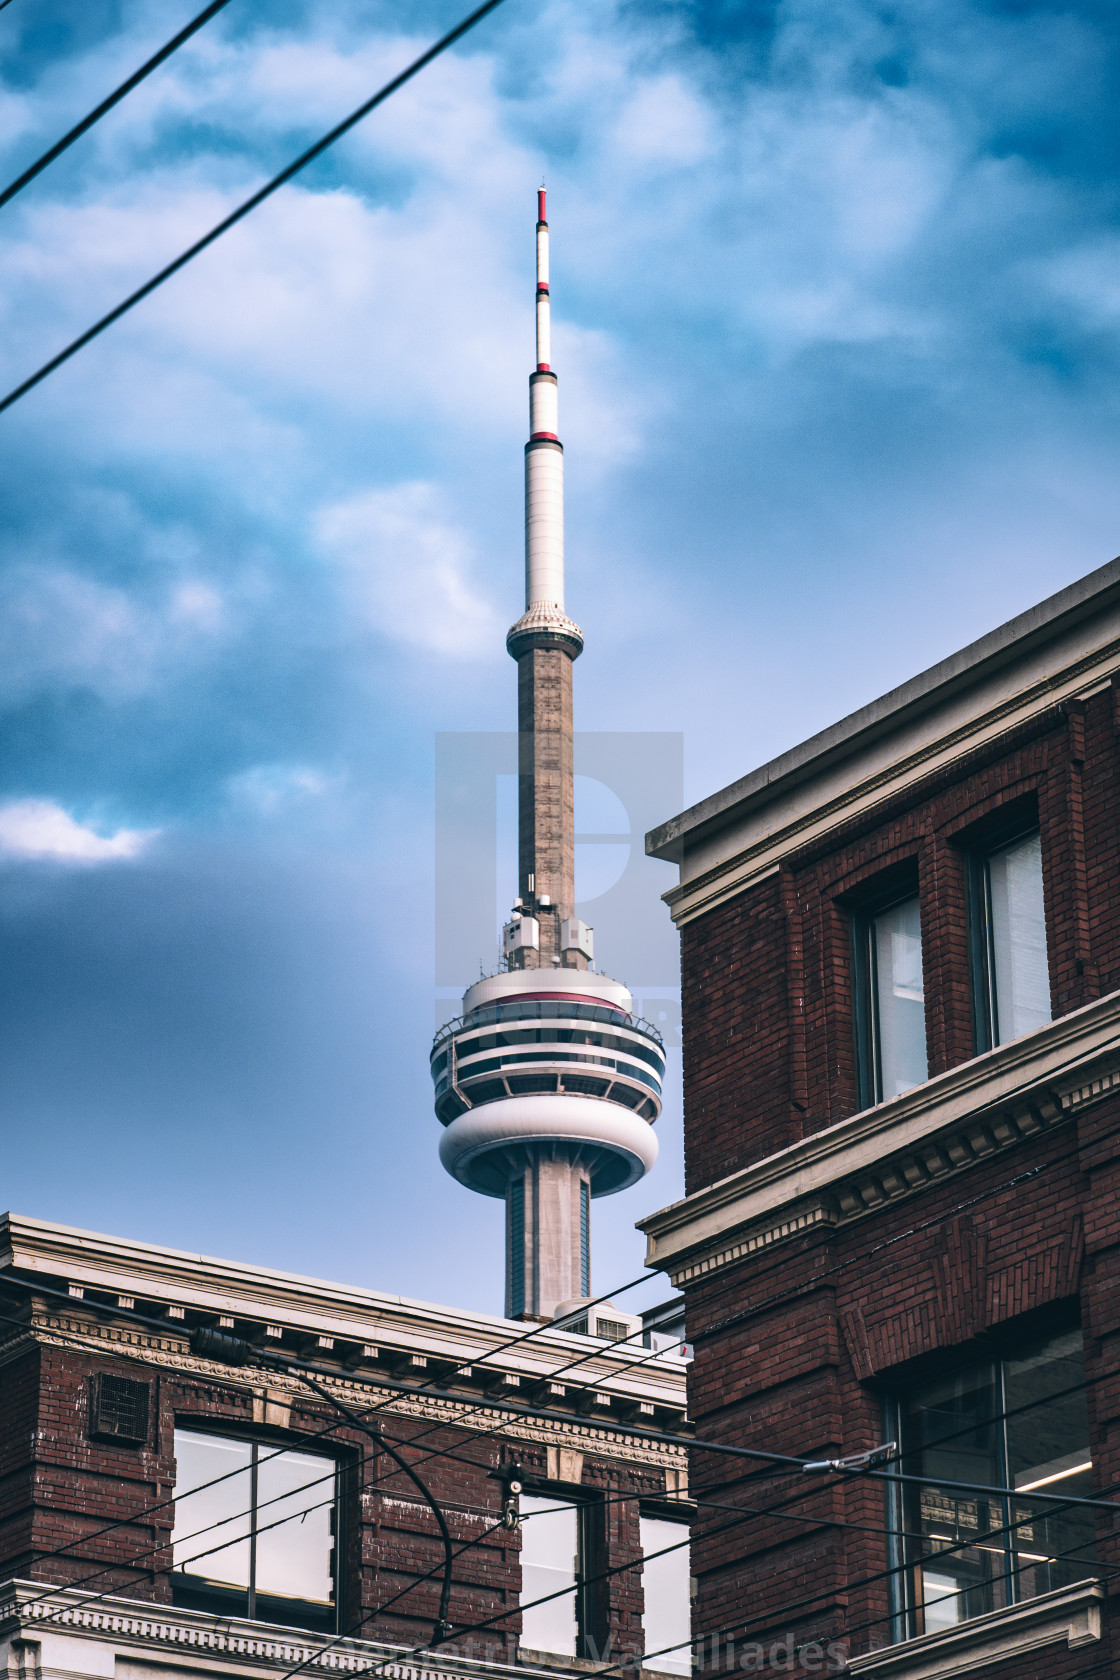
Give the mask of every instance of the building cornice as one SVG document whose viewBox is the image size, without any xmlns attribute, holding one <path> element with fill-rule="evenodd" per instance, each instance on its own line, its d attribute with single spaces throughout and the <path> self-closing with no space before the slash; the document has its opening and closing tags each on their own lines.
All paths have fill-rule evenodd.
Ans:
<svg viewBox="0 0 1120 1680">
<path fill-rule="evenodd" d="M 162 1303 L 216 1320 L 223 1316 L 272 1326 L 296 1344 L 324 1337 L 359 1348 L 368 1343 L 405 1360 L 412 1355 L 448 1366 L 470 1365 L 483 1373 L 511 1373 L 525 1385 L 543 1381 L 579 1358 L 578 1387 L 684 1412 L 686 1367 L 681 1362 L 651 1358 L 633 1370 L 634 1348 L 590 1343 L 586 1337 L 544 1327 L 529 1341 L 502 1351 L 528 1327 L 503 1319 L 142 1243 L 10 1214 L 0 1217 L 0 1281 L 6 1268 L 26 1278 L 42 1277 L 52 1287 Z"/>
<path fill-rule="evenodd" d="M 874 1653 L 850 1659 L 846 1672 L 872 1680 L 950 1680 L 954 1677 L 970 1675 L 998 1662 L 1022 1661 L 1031 1654 L 1050 1646 L 1063 1645 L 1069 1649 L 1083 1648 L 1100 1641 L 1103 1588 L 1097 1580 L 1086 1580 L 931 1634 L 924 1635 Z M 1021 1667 L 1016 1672 L 1024 1676 L 1027 1671 Z"/>
<path fill-rule="evenodd" d="M 662 896 L 680 926 L 773 875 L 787 857 L 978 750 L 1040 718 L 1063 701 L 1082 697 L 1108 683 L 1120 670 L 1120 616 L 1117 611 L 1119 561 L 1101 570 L 1113 579 L 1099 598 L 1099 615 L 1087 624 L 1083 613 L 1051 624 L 1053 647 L 1035 635 L 1000 643 L 997 651 L 969 663 L 970 648 L 739 782 L 646 836 L 646 852 L 681 864 L 681 883 Z"/>
<path fill-rule="evenodd" d="M 6 1583 L 0 1602 L 0 1633 L 6 1639 L 42 1640 L 44 1634 L 68 1635 L 112 1645 L 119 1654 L 151 1663 L 157 1651 L 173 1655 L 175 1668 L 194 1668 L 213 1674 L 217 1664 L 223 1674 L 257 1674 L 264 1670 L 274 1672 L 313 1663 L 317 1672 L 360 1675 L 379 1662 L 386 1680 L 429 1680 L 433 1676 L 490 1676 L 502 1680 L 524 1680 L 548 1670 L 471 1658 L 438 1650 L 417 1655 L 406 1648 L 356 1639 L 346 1639 L 122 1598 L 98 1598 L 93 1601 L 79 1590 L 52 1589 L 28 1582 Z"/>
<path fill-rule="evenodd" d="M 922 1084 L 891 1101 L 860 1112 L 691 1195 L 639 1222 L 648 1239 L 647 1264 L 667 1272 L 679 1288 L 815 1226 L 840 1226 L 869 1215 L 1061 1123 L 1074 1112 L 1120 1087 L 1120 992 L 1116 992 Z"/>
<path fill-rule="evenodd" d="M 26 1328 L 13 1334 L 0 1345 L 0 1367 L 20 1357 L 32 1345 L 49 1345 L 103 1357 L 109 1354 L 247 1394 L 268 1405 L 271 1420 L 285 1427 L 293 1404 L 316 1402 L 299 1378 L 263 1367 L 231 1367 L 193 1355 L 179 1337 L 163 1337 L 122 1325 L 99 1323 L 35 1303 Z M 615 1429 L 606 1420 L 590 1419 L 584 1424 L 545 1413 L 529 1419 L 501 1411 L 465 1394 L 461 1402 L 418 1393 L 385 1393 L 378 1401 L 378 1409 L 391 1414 L 586 1454 L 671 1473 L 665 1485 L 670 1492 L 681 1490 L 687 1481 L 687 1447 L 634 1436 L 623 1427 Z M 315 1380 L 349 1407 L 364 1410 L 370 1405 L 370 1387 L 319 1372 Z"/>
</svg>

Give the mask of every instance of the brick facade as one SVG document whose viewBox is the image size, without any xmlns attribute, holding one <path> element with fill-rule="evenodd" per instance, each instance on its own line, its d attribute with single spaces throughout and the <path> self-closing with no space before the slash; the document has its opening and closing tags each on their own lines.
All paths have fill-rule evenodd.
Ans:
<svg viewBox="0 0 1120 1680">
<path fill-rule="evenodd" d="M 1083 1327 L 1094 1489 L 1106 1497 L 1120 1487 L 1120 1158 L 1120 1051 L 1095 1048 L 1091 1082 L 1076 1094 L 1031 1095 L 1018 1132 L 1008 1047 L 994 1050 L 973 1144 L 937 1155 L 939 1089 L 956 1092 L 951 1073 L 975 1058 L 967 858 L 1006 813 L 1031 813 L 1040 831 L 1052 1015 L 1057 1022 L 1120 989 L 1120 624 L 1111 619 L 1097 637 L 1108 680 L 1004 722 L 971 748 L 929 726 L 916 753 L 913 724 L 900 715 L 897 748 L 876 747 L 877 794 L 865 745 L 892 697 L 851 722 L 851 818 L 828 818 L 839 774 L 821 768 L 822 804 L 814 809 L 796 753 L 790 755 L 787 829 L 778 765 L 758 774 L 738 808 L 728 789 L 722 835 L 704 805 L 650 837 L 650 849 L 685 861 L 675 902 L 681 925 L 687 1200 L 645 1221 L 653 1256 L 685 1290 L 693 1361 L 689 1405 L 699 1437 L 823 1460 L 862 1451 L 887 1439 L 892 1395 L 976 1361 L 1010 1358 L 1036 1334 Z M 722 1632 L 703 1663 L 709 1673 L 782 1671 L 789 1640 L 788 1672 L 831 1671 L 844 1655 L 866 1674 L 973 1673 L 973 1667 L 908 1666 L 891 1613 L 887 1507 L 883 1482 L 750 1471 L 698 1452 L 692 1477 L 701 1513 L 693 1553 L 698 1586 L 693 1636 Z M 819 1164 L 861 1106 L 856 1074 L 852 914 L 872 888 L 895 881 L 919 892 L 929 1079 L 925 1132 L 936 1147 L 926 1172 L 915 1149 L 907 1175 L 886 1166 L 867 1140 L 845 1194 Z M 1101 1632 L 1075 1648 L 1055 1635 L 1025 1657 L 976 1659 L 976 1673 L 1025 1680 L 1113 1672 L 1106 1614 Z M 1109 1598 L 1120 1555 L 1114 1519 L 1098 1513 L 1094 1575 Z M 769 846 L 777 861 L 740 892 L 719 885 Z M 1120 568 L 1102 571 L 1101 620 L 1120 602 Z M 1073 665 L 1059 645 L 1047 679 L 1057 689 Z M 963 733 L 959 679 L 947 661 L 944 687 L 956 682 L 954 727 Z M 708 1498 L 740 1511 L 718 1531 Z M 707 850 L 689 873 L 689 822 Z M 1064 1054 L 1075 1084 L 1078 1046 L 1073 1032 Z M 876 1120 L 870 1110 L 859 1138 L 874 1140 Z M 989 656 L 979 643 L 977 686 Z M 936 671 L 924 690 L 937 705 Z"/>
<path fill-rule="evenodd" d="M 791 855 L 768 881 L 682 928 L 682 1008 L 685 1076 L 687 1189 L 699 1188 L 856 1110 L 848 899 L 891 869 L 911 864 L 919 879 L 926 972 L 926 1029 L 931 1075 L 960 1063 L 974 1055 L 965 904 L 965 854 L 970 834 L 1011 801 L 1036 802 L 1042 839 L 1053 1009 L 1059 1015 L 1120 987 L 1120 688 L 1115 682 L 1107 691 L 1059 708 L 1032 724 L 1011 749 L 1005 740 L 882 811 L 837 842 Z"/>
<path fill-rule="evenodd" d="M 262 1447 L 326 1453 L 341 1465 L 334 1537 L 338 1632 L 396 1647 L 420 1646 L 430 1637 L 438 1612 L 444 1550 L 434 1514 L 390 1455 L 291 1377 L 248 1367 L 227 1373 L 191 1355 L 184 1338 L 194 1324 L 216 1323 L 216 1314 L 178 1306 L 166 1337 L 132 1331 L 127 1321 L 83 1298 L 68 1305 L 3 1284 L 0 1293 L 0 1447 L 0 1583 L 16 1581 L 83 1590 L 78 1595 L 171 1606 L 177 1428 L 257 1441 Z M 462 1404 L 399 1397 L 374 1388 L 346 1391 L 345 1404 L 378 1408 L 375 1421 L 420 1474 L 444 1512 L 457 1553 L 449 1614 L 455 1630 L 450 1649 L 485 1662 L 516 1665 L 521 1659 L 522 1530 L 500 1525 L 510 1467 L 519 1466 L 526 1491 L 580 1504 L 586 1513 L 584 1574 L 596 1577 L 582 1594 L 585 1658 L 599 1651 L 642 1653 L 644 1611 L 638 1513 L 668 1514 L 687 1523 L 685 1458 L 679 1449 L 610 1451 L 624 1416 L 645 1404 L 647 1425 L 682 1426 L 685 1376 L 680 1362 L 655 1361 L 656 1373 L 626 1387 L 625 1370 L 649 1352 L 565 1336 L 533 1357 L 544 1374 L 583 1360 L 583 1371 L 557 1387 L 554 1405 L 580 1409 L 588 1419 L 575 1433 L 530 1422 L 519 1428 L 486 1408 L 498 1372 L 468 1368 L 457 1384 Z M 147 1439 L 125 1443 L 99 1436 L 92 1410 L 95 1381 L 106 1376 L 142 1382 L 147 1388 Z M 428 1356 L 361 1342 L 334 1345 L 339 1380 L 345 1384 L 347 1346 L 389 1372 Z M 524 1334 L 526 1327 L 480 1319 L 492 1346 Z M 319 1324 L 274 1326 L 270 1334 L 307 1346 Z M 276 1307 L 265 1299 L 259 1322 L 237 1317 L 238 1332 L 263 1335 Z M 431 1359 L 431 1377 L 456 1384 L 446 1344 Z M 522 1358 L 523 1401 L 531 1405 L 542 1389 Z M 427 1308 L 429 1336 L 435 1349 L 439 1312 Z M 142 1309 L 160 1311 L 159 1295 L 149 1287 Z M 446 1334 L 470 1335 L 460 1318 Z M 501 1618 L 472 1638 L 474 1626 Z M 44 1227 L 56 1242 L 64 1228 Z M 65 1270 L 51 1285 L 65 1290 Z M 366 1335 L 385 1333 L 372 1321 Z"/>
</svg>

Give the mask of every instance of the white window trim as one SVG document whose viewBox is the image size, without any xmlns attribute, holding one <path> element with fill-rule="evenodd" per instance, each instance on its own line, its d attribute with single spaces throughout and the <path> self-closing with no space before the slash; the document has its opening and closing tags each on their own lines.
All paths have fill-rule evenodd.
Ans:
<svg viewBox="0 0 1120 1680">
<path fill-rule="evenodd" d="M 914 1638 L 882 1650 L 850 1659 L 847 1672 L 873 1680 L 943 1680 L 971 1674 L 991 1664 L 1018 1658 L 1043 1647 L 1065 1643 L 1071 1650 L 1097 1642 L 1101 1637 L 1101 1604 L 1105 1594 L 1099 1580 L 1089 1579 L 937 1632 Z"/>
</svg>

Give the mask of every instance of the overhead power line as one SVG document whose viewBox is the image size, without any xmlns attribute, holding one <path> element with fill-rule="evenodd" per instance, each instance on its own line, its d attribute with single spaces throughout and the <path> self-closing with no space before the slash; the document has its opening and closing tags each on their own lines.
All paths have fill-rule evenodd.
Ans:
<svg viewBox="0 0 1120 1680">
<path fill-rule="evenodd" d="M 903 1483 L 924 1482 L 929 1479 L 882 1469 L 879 1448 L 870 1463 L 866 1453 L 825 1460 L 676 1434 L 632 1424 L 613 1423 L 615 1433 L 718 1455 L 724 1455 L 803 1473 L 834 1473 Z M 192 1352 L 235 1368 L 250 1366 L 281 1372 L 299 1379 L 306 1375 L 338 1381 L 342 1374 L 331 1366 L 269 1350 L 222 1331 L 201 1327 L 187 1333 Z M 358 1371 L 346 1372 L 345 1380 L 355 1385 L 387 1390 L 392 1395 L 418 1395 L 463 1403 L 464 1397 L 455 1391 L 394 1381 Z M 489 1398 L 468 1406 L 518 1417 L 543 1418 L 586 1426 L 587 1417 L 548 1407 L 527 1405 Z M 939 1478 L 939 1485 L 963 1492 L 1021 1496 L 1018 1489 L 952 1481 Z M 1036 1493 L 1034 1499 L 1120 1511 L 1120 1502 Z M 69 1298 L 25 1279 L 5 1279 L 33 1292 Z M 139 1320 L 166 1333 L 169 1325 L 133 1312 L 122 1312 L 121 1316 Z M 115 1310 L 92 1301 L 93 1308 L 112 1314 Z"/>
<path fill-rule="evenodd" d="M 89 113 L 0 193 L 0 207 L 6 204 L 115 106 L 227 4 L 230 0 L 213 0 L 203 10 Z M 0 9 L 11 1 L 0 0 Z"/>
<path fill-rule="evenodd" d="M 825 1484 L 810 1488 L 804 1487 L 793 1495 L 787 1495 L 781 1500 L 761 1509 L 754 1507 L 740 1508 L 727 1506 L 701 1497 L 698 1503 L 704 1506 L 710 1506 L 718 1510 L 734 1512 L 730 1523 L 717 1523 L 714 1527 L 715 1532 L 719 1532 L 729 1527 L 735 1527 L 744 1522 L 749 1522 L 763 1516 L 773 1514 L 809 1495 L 825 1491 L 825 1486 L 830 1484 Z M 920 1540 L 925 1538 L 916 1534 L 911 1535 L 901 1530 L 881 1529 L 876 1525 L 849 1522 L 842 1519 L 831 1518 L 795 1517 L 790 1515 L 787 1510 L 785 1519 L 797 1522 L 804 1522 L 813 1526 L 856 1530 L 880 1533 L 897 1533 L 911 1539 Z M 913 1567 L 915 1563 L 927 1562 L 931 1559 L 942 1559 L 949 1553 L 960 1550 L 972 1544 L 975 1537 L 971 1537 L 968 1541 L 963 1542 L 958 1546 L 946 1547 L 942 1544 L 938 1546 L 936 1552 L 922 1558 L 915 1559 L 911 1558 L 907 1563 L 879 1572 L 862 1580 L 846 1583 L 852 1590 L 895 1575 L 902 1569 Z M 383 1614 L 388 1608 L 438 1571 L 440 1566 L 436 1569 L 419 1576 L 384 1604 L 376 1607 L 364 1616 L 358 1626 L 362 1625 L 374 1616 Z M 620 1573 L 627 1569 L 639 1566 L 653 1556 L 660 1556 L 665 1552 L 676 1551 L 689 1542 L 683 1541 L 625 1565 L 618 1566 L 592 1578 L 594 1580 L 604 1579 L 614 1574 Z M 467 1625 L 460 1624 L 461 1631 L 465 1634 L 473 1633 L 504 1620 L 507 1616 L 518 1612 L 510 1610 L 488 1619 L 481 1624 Z M 990 1537 L 1012 1532 L 1026 1522 L 1037 1520 L 1038 1513 L 1032 1513 L 1016 1521 L 990 1531 Z M 291 1680 L 291 1676 L 309 1666 L 313 1666 L 338 1640 L 334 1639 L 322 1651 L 315 1653 L 281 1679 Z M 577 1589 L 563 1589 L 558 1593 L 546 1595 L 543 1599 L 533 1600 L 529 1604 L 518 1606 L 518 1610 L 535 1607 L 538 1603 L 548 1602 L 555 1597 L 563 1596 L 566 1591 Z M 492 1528 L 456 1550 L 454 1556 L 483 1540 L 489 1532 L 493 1532 Z M 373 1665 L 362 1671 L 365 1675 L 381 1671 L 387 1661 L 397 1660 L 394 1657 Z M 814 1595 L 807 1599 L 803 1599 L 796 1604 L 784 1607 L 785 1610 L 800 1608 L 809 1603 L 815 1602 L 818 1595 Z M 112 1589 L 108 1589 L 81 1602 L 85 1603 L 99 1601 L 112 1594 Z M 1055 1496 L 1061 1498 L 1061 1506 L 1068 1509 L 1069 1505 L 1081 1503 L 1068 1497 Z M 199 1531 L 192 1539 L 224 1524 L 218 1523 Z M 713 1530 L 709 1528 L 700 1530 L 698 1537 Z M 417 1647 L 418 1650 L 429 1648 L 432 1642 L 428 1641 L 424 1646 Z M 352 1638 L 356 1629 L 350 1628 L 347 1636 Z M 437 1451 L 427 1456 L 445 1456 Z M 221 1550 L 226 1549 L 222 1544 L 211 1550 Z M 738 1623 L 735 1631 L 742 1629 L 744 1623 Z M 632 1498 L 632 1495 L 623 1495 L 618 1498 Z M 65 1614 L 65 1607 L 57 1613 Z M 676 1649 L 675 1645 L 664 1649 Z M 704 1633 L 703 1639 L 711 1636 Z M 136 1567 L 135 1560 L 130 1567 Z M 867 1626 L 876 1625 L 868 1622 Z M 856 1628 L 847 1631 L 858 1631 Z M 660 1653 L 649 1653 L 654 1656 Z M 49 1593 L 43 1596 L 53 1596 Z M 406 1444 L 401 1440 L 400 1445 Z M 280 1519 L 286 1521 L 291 1519 Z"/>
<path fill-rule="evenodd" d="M 503 0 L 486 0 L 342 121 L 300 155 L 205 234 L 0 400 L 0 413 L 6 410 L 63 364 L 260 205 L 441 54 L 458 41 L 501 4 Z"/>
<path fill-rule="evenodd" d="M 537 1324 L 494 1348 L 473 1355 L 449 1372 L 449 1376 L 477 1364 L 482 1356 L 491 1359 L 553 1330 L 563 1329 L 591 1308 L 651 1280 L 649 1273 L 645 1273 L 609 1292 L 584 1303 L 576 1312 L 549 1323 Z M 32 1561 L 41 1562 L 73 1552 L 73 1548 L 125 1527 L 143 1523 L 145 1519 L 175 1503 L 175 1496 L 142 1508 L 54 1550 L 34 1553 Z M 83 1306 L 114 1318 L 124 1319 L 161 1334 L 178 1328 L 167 1322 L 130 1309 L 115 1307 L 83 1297 Z M 489 1401 L 470 1402 L 464 1395 L 464 1411 L 455 1420 L 442 1420 L 405 1441 L 396 1437 L 397 1444 L 414 1446 L 442 1429 L 459 1426 L 463 1418 L 492 1408 Z M 74 1306 L 75 1298 L 38 1280 L 30 1281 L 5 1272 L 0 1282 Z M 604 1351 L 600 1345 L 548 1373 L 553 1378 L 565 1374 Z M 143 1365 L 151 1365 L 141 1350 L 113 1347 L 112 1356 Z M 612 1376 L 619 1376 L 665 1351 L 644 1351 L 641 1357 L 612 1370 Z M 392 1391 L 362 1414 L 371 1415 L 392 1406 L 397 1396 Z M 504 1419 L 487 1430 L 471 1432 L 471 1443 L 483 1440 L 507 1426 Z M 24 1329 L 33 1328 L 30 1320 L 0 1313 L 0 1322 Z M 227 1472 L 191 1491 L 197 1492 L 244 1473 L 240 1469 Z M 425 1452 L 419 1463 L 434 1457 L 458 1457 L 446 1448 Z M 336 1417 L 311 1436 L 311 1440 L 329 1434 L 339 1426 Z M 425 1385 L 415 1385 L 408 1392 L 419 1396 L 438 1392 Z M 287 1450 L 279 1447 L 270 1457 Z"/>
</svg>

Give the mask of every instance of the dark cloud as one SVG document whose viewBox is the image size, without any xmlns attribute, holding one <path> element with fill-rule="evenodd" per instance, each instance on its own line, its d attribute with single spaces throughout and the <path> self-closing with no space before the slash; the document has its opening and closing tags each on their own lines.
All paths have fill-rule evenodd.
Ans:
<svg viewBox="0 0 1120 1680">
<path fill-rule="evenodd" d="M 425 1069 L 432 1020 L 431 746 L 434 730 L 508 728 L 514 691 L 500 631 L 518 613 L 521 449 L 531 326 L 531 194 L 543 171 L 552 187 L 557 351 L 569 476 L 570 606 L 588 634 L 576 702 L 583 728 L 685 730 L 689 798 L 698 797 L 1111 556 L 1117 543 L 1117 24 L 1114 7 L 933 0 L 894 10 L 862 0 L 522 8 L 512 0 L 460 52 L 434 66 L 311 173 L 2 418 L 0 687 L 5 749 L 0 803 L 26 838 L 0 867 L 8 1201 L 26 1211 L 486 1306 L 500 1299 L 499 1215 L 440 1174 Z M 10 385 L 199 232 L 452 19 L 442 0 L 410 13 L 408 40 L 387 5 L 234 6 L 0 217 L 0 376 Z M 140 0 L 35 8 L 20 1 L 0 21 L 9 42 L 0 150 L 11 176 L 179 21 Z M 600 1282 L 641 1264 L 630 1218 L 678 1193 L 678 1111 L 670 1104 L 657 1176 L 597 1214 Z M 430 1230 L 398 1212 L 402 1176 L 430 1213 Z M 130 858 L 92 854 L 119 833 L 149 835 Z"/>
</svg>

